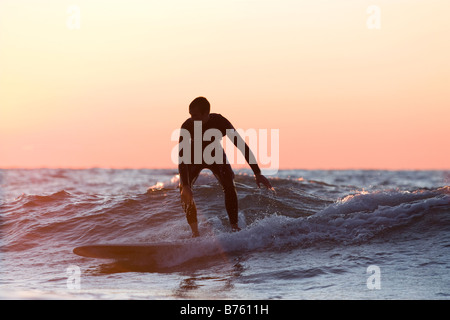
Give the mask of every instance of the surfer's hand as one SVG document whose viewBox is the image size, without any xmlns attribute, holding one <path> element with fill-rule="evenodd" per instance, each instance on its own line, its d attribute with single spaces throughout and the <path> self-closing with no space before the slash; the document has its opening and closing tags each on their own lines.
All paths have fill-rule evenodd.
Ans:
<svg viewBox="0 0 450 320">
<path fill-rule="evenodd" d="M 183 203 L 187 204 L 191 204 L 193 201 L 193 196 L 192 191 L 190 187 L 191 186 L 183 186 L 181 193 L 181 199 Z"/>
<path fill-rule="evenodd" d="M 261 174 L 257 174 L 256 176 L 255 174 L 256 183 L 258 186 L 258 188 L 262 187 L 260 185 L 261 183 L 268 189 L 274 190 L 272 186 L 266 177 Z"/>
</svg>

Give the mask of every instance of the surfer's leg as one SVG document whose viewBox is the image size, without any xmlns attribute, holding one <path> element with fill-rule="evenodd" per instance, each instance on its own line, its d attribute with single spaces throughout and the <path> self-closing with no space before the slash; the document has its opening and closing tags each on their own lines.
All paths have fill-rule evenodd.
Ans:
<svg viewBox="0 0 450 320">
<path fill-rule="evenodd" d="M 195 202 L 193 202 L 189 204 L 182 202 L 182 207 L 186 215 L 187 221 L 190 225 L 194 223 L 197 223 L 197 211 L 196 207 Z"/>
<path fill-rule="evenodd" d="M 194 199 L 191 203 L 186 203 L 182 201 L 182 207 L 186 215 L 186 219 L 192 230 L 193 236 L 199 236 L 198 228 L 197 215 L 197 211 Z M 188 166 L 188 181 L 191 189 L 193 185 L 199 174 L 202 169 L 201 167 L 193 165 Z M 180 192 L 181 194 L 183 186 L 180 183 Z"/>
<path fill-rule="evenodd" d="M 197 217 L 197 211 L 194 199 L 190 204 L 186 203 L 182 201 L 182 207 L 186 215 L 186 218 L 189 225 L 192 231 L 192 233 L 194 237 L 198 237 L 199 235 Z M 180 185 L 180 193 L 182 189 L 182 185 Z"/>
<path fill-rule="evenodd" d="M 240 230 L 237 226 L 238 220 L 238 201 L 237 194 L 234 181 L 234 173 L 230 165 L 231 164 L 223 164 L 214 166 L 211 170 L 219 181 L 222 187 L 224 193 L 225 201 L 225 205 L 231 226 L 232 226 L 233 230 Z"/>
</svg>

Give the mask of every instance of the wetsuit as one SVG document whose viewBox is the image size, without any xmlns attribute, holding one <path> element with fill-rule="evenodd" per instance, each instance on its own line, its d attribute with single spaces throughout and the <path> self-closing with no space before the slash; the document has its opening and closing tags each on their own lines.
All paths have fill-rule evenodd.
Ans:
<svg viewBox="0 0 450 320">
<path fill-rule="evenodd" d="M 180 176 L 180 193 L 184 185 L 188 185 L 192 187 L 202 169 L 208 168 L 219 181 L 223 190 L 225 198 L 225 205 L 228 215 L 231 224 L 237 224 L 238 220 L 238 201 L 234 181 L 234 173 L 226 157 L 225 151 L 221 147 L 214 150 L 222 153 L 222 161 L 218 161 L 207 165 L 202 156 L 201 163 L 194 163 L 194 144 L 192 140 L 202 139 L 202 153 L 208 145 L 214 142 L 214 138 L 210 139 L 213 141 L 203 141 L 203 135 L 207 129 L 216 129 L 220 130 L 222 137 L 226 135 L 228 130 L 234 130 L 233 126 L 226 118 L 219 114 L 214 113 L 210 113 L 208 122 L 202 124 L 202 137 L 197 137 L 194 136 L 194 121 L 190 118 L 185 121 L 181 127 L 190 133 L 191 141 L 191 156 L 187 163 L 181 161 L 178 167 Z M 195 203 L 189 204 L 182 203 L 183 209 L 185 211 L 188 224 L 197 223 L 197 212 Z M 256 161 L 249 161 L 255 158 L 246 143 L 243 143 L 244 147 L 244 157 L 249 164 L 255 175 L 262 173 Z M 233 137 L 232 141 L 238 148 L 238 138 Z M 183 150 L 180 150 L 179 156 L 182 157 Z M 180 134 L 180 145 L 183 139 Z"/>
</svg>

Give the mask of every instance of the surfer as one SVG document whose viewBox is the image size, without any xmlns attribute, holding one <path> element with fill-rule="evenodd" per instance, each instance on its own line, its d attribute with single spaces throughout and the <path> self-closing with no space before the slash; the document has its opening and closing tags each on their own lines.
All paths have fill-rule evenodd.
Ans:
<svg viewBox="0 0 450 320">
<path fill-rule="evenodd" d="M 197 211 L 192 191 L 192 187 L 198 176 L 201 170 L 206 168 L 210 170 L 218 180 L 222 187 L 225 198 L 225 205 L 231 226 L 232 231 L 239 231 L 238 222 L 238 200 L 234 180 L 234 173 L 226 157 L 225 151 L 221 147 L 213 138 L 209 139 L 203 139 L 204 131 L 219 132 L 220 139 L 227 134 L 233 142 L 235 146 L 240 149 L 255 175 L 256 184 L 260 187 L 260 183 L 269 189 L 274 190 L 267 178 L 263 176 L 252 152 L 228 120 L 220 114 L 214 113 L 210 113 L 210 103 L 205 97 L 198 97 L 191 102 L 189 106 L 189 112 L 191 116 L 181 125 L 180 137 L 179 141 L 181 146 L 185 135 L 181 134 L 187 132 L 190 139 L 190 150 L 184 150 L 180 147 L 179 159 L 180 191 L 182 206 L 194 237 L 199 237 L 197 217 Z M 212 158 L 219 161 L 210 161 L 203 156 L 206 147 L 214 143 L 214 148 Z M 189 157 L 182 153 L 187 151 L 191 151 Z M 196 146 L 199 142 L 201 146 L 201 149 Z M 201 160 L 198 156 L 201 150 Z M 205 144 L 205 140 L 212 141 Z"/>
</svg>

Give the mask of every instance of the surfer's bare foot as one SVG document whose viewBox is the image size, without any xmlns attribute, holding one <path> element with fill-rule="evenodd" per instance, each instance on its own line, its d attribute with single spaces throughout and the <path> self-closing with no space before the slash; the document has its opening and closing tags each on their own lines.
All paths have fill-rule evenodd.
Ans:
<svg viewBox="0 0 450 320">
<path fill-rule="evenodd" d="M 241 230 L 238 226 L 238 224 L 231 224 L 232 233 L 233 232 L 237 232 Z"/>
<path fill-rule="evenodd" d="M 196 222 L 191 224 L 190 225 L 192 232 L 192 237 L 199 237 L 200 235 L 198 229 L 198 225 Z"/>
</svg>

